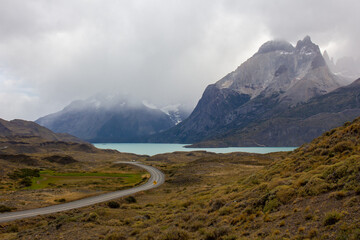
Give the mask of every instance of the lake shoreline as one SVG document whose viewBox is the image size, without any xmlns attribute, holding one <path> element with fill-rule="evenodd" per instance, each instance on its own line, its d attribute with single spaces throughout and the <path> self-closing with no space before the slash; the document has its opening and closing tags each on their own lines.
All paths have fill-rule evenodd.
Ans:
<svg viewBox="0 0 360 240">
<path fill-rule="evenodd" d="M 242 152 L 264 154 L 274 152 L 291 151 L 297 148 L 295 147 L 237 147 L 215 148 L 186 148 L 187 144 L 175 144 L 153 143 L 91 143 L 96 147 L 102 149 L 112 149 L 121 152 L 131 153 L 141 155 L 147 155 L 151 156 L 159 154 L 175 152 L 180 151 L 185 152 L 200 151 L 204 151 L 217 153 L 221 153 Z"/>
</svg>

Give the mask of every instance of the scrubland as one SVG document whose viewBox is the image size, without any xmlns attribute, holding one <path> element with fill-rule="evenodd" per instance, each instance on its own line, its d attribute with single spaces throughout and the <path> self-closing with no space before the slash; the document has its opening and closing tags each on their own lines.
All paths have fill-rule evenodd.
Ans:
<svg viewBox="0 0 360 240">
<path fill-rule="evenodd" d="M 166 175 L 166 183 L 158 188 L 129 197 L 80 209 L 6 223 L 0 224 L 0 238 L 5 239 L 203 239 L 207 240 L 220 239 L 360 239 L 360 118 L 341 127 L 325 133 L 310 143 L 304 145 L 292 152 L 274 153 L 264 155 L 243 153 L 219 154 L 204 152 L 178 152 L 153 156 L 138 156 L 137 160 L 161 169 Z M 113 157 L 109 158 L 108 167 L 122 156 L 112 153 Z M 92 161 L 86 161 L 90 167 Z"/>
</svg>

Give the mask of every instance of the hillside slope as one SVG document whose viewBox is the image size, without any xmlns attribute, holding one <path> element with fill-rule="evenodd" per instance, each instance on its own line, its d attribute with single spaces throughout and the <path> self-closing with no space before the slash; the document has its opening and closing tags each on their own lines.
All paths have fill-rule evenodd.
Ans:
<svg viewBox="0 0 360 240">
<path fill-rule="evenodd" d="M 27 121 L 18 119 L 10 121 L 5 121 L 7 120 L 0 119 L 0 139 L 16 139 L 17 137 L 28 138 L 32 137 L 37 138 L 48 141 L 62 141 L 66 142 L 85 143 L 82 140 L 70 135 L 70 134 L 55 133 L 48 129 L 43 127 L 38 124 L 31 121 Z"/>
<path fill-rule="evenodd" d="M 307 102 L 281 112 L 275 114 L 269 119 L 259 119 L 242 128 L 238 126 L 229 126 L 223 129 L 224 134 L 220 134 L 213 138 L 192 146 L 217 146 L 221 145 L 228 146 L 299 146 L 304 143 L 310 141 L 315 137 L 319 136 L 326 131 L 341 125 L 345 122 L 360 116 L 360 78 L 347 86 L 339 88 L 327 94 L 313 98 Z"/>
<path fill-rule="evenodd" d="M 75 151 L 86 152 L 96 152 L 98 151 L 93 145 L 71 135 L 60 133 L 55 133 L 48 129 L 39 125 L 39 124 L 29 121 L 22 120 L 16 119 L 18 120 L 7 121 L 0 118 L 0 154 L 16 154 L 39 153 Z"/>
</svg>

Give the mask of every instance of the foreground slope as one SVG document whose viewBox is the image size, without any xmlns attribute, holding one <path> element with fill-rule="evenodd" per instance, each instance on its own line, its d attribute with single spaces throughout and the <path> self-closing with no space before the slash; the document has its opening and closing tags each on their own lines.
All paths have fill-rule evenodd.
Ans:
<svg viewBox="0 0 360 240">
<path fill-rule="evenodd" d="M 161 168 L 166 175 L 167 182 L 155 190 L 135 195 L 136 202 L 119 199 L 120 208 L 111 208 L 106 204 L 100 204 L 96 206 L 45 217 L 30 219 L 1 225 L 0 236 L 5 239 L 28 239 L 37 237 L 51 239 L 80 239 L 84 236 L 93 236 L 100 239 L 285 239 L 360 239 L 360 181 L 359 177 L 360 161 L 360 118 L 325 133 L 320 137 L 292 152 L 287 153 L 255 154 L 242 153 L 220 154 L 201 152 L 163 154 L 142 159 L 147 163 Z"/>
</svg>

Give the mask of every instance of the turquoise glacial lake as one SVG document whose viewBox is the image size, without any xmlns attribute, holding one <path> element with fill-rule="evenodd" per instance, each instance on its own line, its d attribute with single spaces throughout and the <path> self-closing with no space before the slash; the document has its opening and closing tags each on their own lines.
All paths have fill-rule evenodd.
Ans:
<svg viewBox="0 0 360 240">
<path fill-rule="evenodd" d="M 112 149 L 117 150 L 120 152 L 132 153 L 142 155 L 147 155 L 152 156 L 158 154 L 175 152 L 176 151 L 182 151 L 186 152 L 193 151 L 205 151 L 219 153 L 241 152 L 256 153 L 264 154 L 266 153 L 284 151 L 291 151 L 297 148 L 293 147 L 240 147 L 218 148 L 185 148 L 186 144 L 178 144 L 144 143 L 94 143 L 93 145 L 98 148 L 103 149 Z"/>
</svg>

